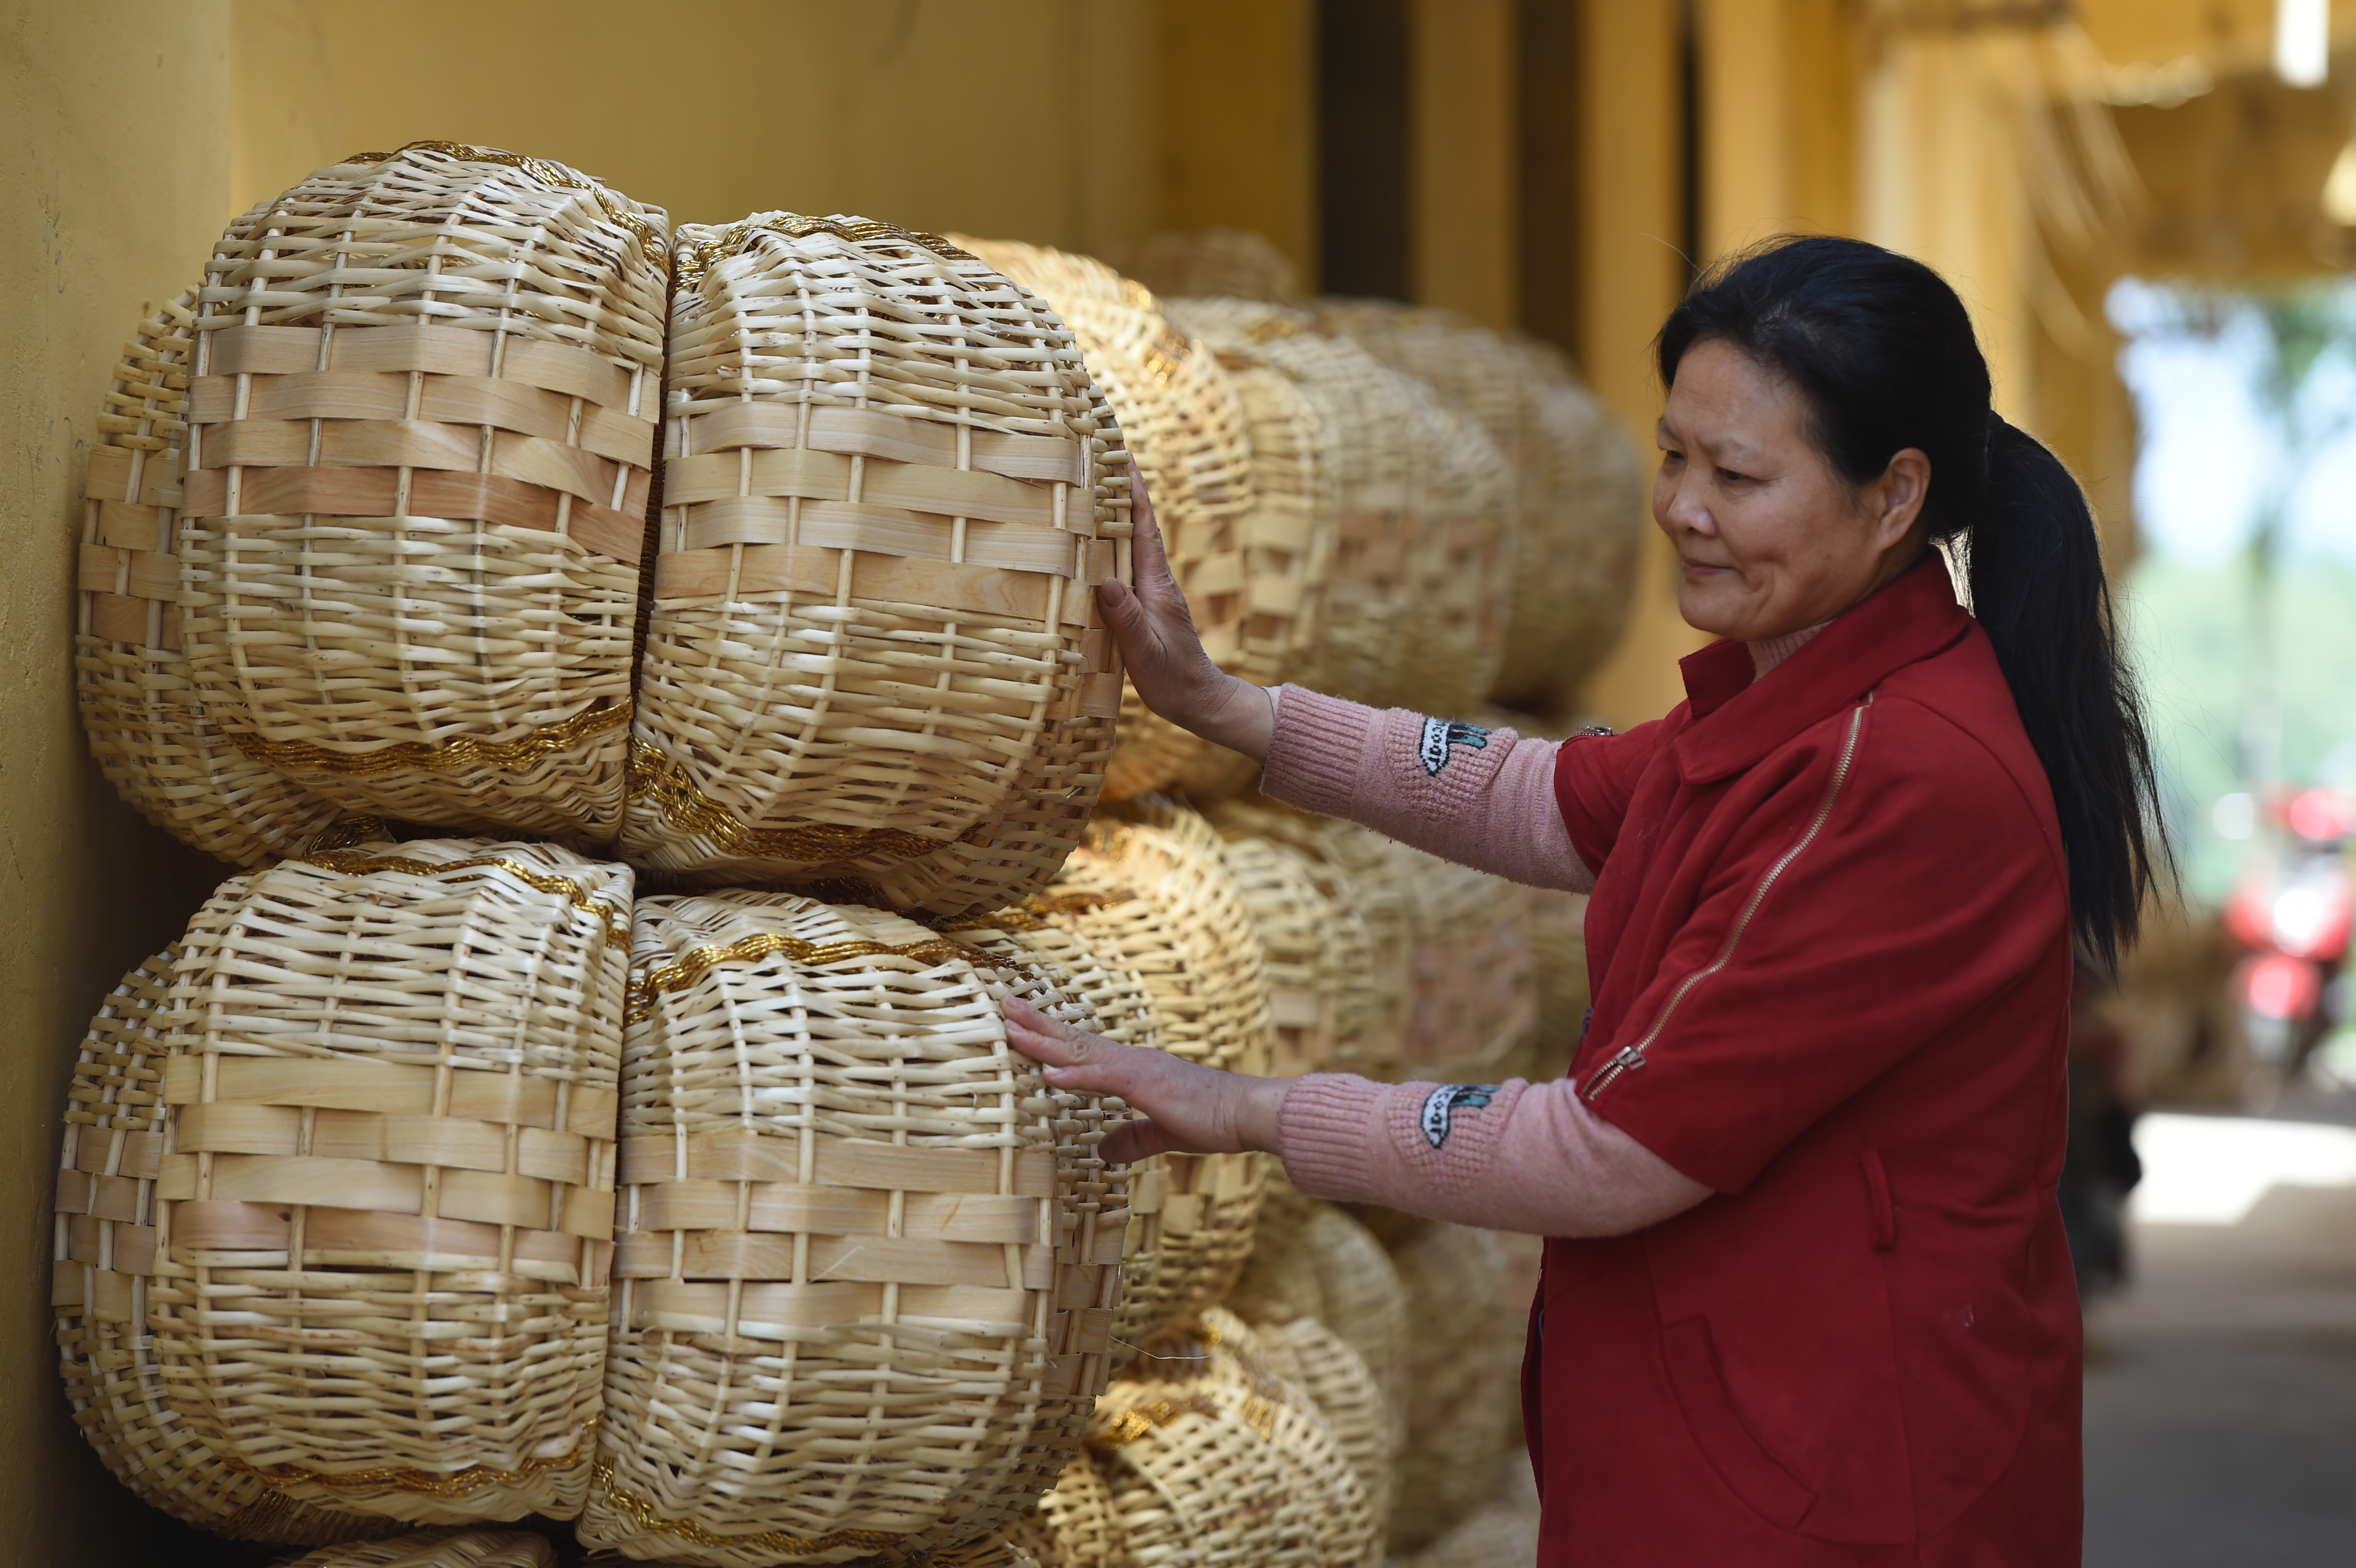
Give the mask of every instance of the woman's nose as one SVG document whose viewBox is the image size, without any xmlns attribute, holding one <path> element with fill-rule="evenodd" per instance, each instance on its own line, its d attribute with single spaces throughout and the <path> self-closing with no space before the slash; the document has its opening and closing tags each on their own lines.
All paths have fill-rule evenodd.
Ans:
<svg viewBox="0 0 2356 1568">
<path fill-rule="evenodd" d="M 1673 483 L 1662 509 L 1662 517 L 1671 527 L 1682 530 L 1706 534 L 1714 532 L 1715 522 L 1705 497 L 1698 493 L 1700 487 L 1692 475 L 1678 475 Z"/>
</svg>

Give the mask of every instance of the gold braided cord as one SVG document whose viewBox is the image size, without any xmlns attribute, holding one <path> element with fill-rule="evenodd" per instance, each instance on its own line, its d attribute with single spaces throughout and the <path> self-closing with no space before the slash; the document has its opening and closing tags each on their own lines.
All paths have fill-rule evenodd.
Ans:
<svg viewBox="0 0 2356 1568">
<path fill-rule="evenodd" d="M 1279 315 L 1260 320 L 1245 328 L 1243 335 L 1247 340 L 1258 344 L 1264 344 L 1302 334 L 1310 329 L 1299 322 L 1289 317 Z"/>
<path fill-rule="evenodd" d="M 975 930 L 994 930 L 1021 933 L 1044 929 L 1054 915 L 1092 912 L 1108 906 L 1133 901 L 1138 895 L 1124 886 L 1091 892 L 1065 892 L 1043 891 L 1027 896 L 1020 904 L 999 910 L 946 918 L 915 915 L 909 916 L 945 933 Z"/>
<path fill-rule="evenodd" d="M 821 944 L 783 933 L 757 933 L 725 945 L 708 945 L 691 949 L 669 963 L 641 970 L 631 976 L 625 1011 L 625 1026 L 652 1017 L 657 995 L 685 990 L 715 966 L 752 963 L 781 952 L 799 964 L 820 966 L 854 958 L 894 955 L 932 964 L 960 962 L 984 967 L 1002 967 L 997 961 L 964 944 L 942 938 L 897 946 L 859 938 Z"/>
<path fill-rule="evenodd" d="M 391 1468 L 340 1473 L 267 1471 L 252 1466 L 232 1456 L 215 1454 L 224 1467 L 275 1488 L 317 1487 L 344 1491 L 391 1489 L 412 1494 L 444 1498 L 461 1498 L 487 1488 L 518 1485 L 549 1470 L 566 1468 L 582 1462 L 594 1439 L 600 1418 L 593 1417 L 584 1425 L 573 1447 L 561 1456 L 530 1458 L 512 1470 L 477 1466 L 448 1473 Z"/>
<path fill-rule="evenodd" d="M 762 232 L 774 232 L 792 239 L 820 232 L 831 234 L 851 243 L 897 242 L 925 250 L 947 260 L 976 261 L 975 257 L 937 235 L 869 219 L 851 220 L 787 213 L 765 219 L 745 219 L 726 228 L 711 239 L 679 252 L 677 281 L 681 287 L 694 284 L 717 261 L 744 250 Z"/>
<path fill-rule="evenodd" d="M 596 735 L 628 723 L 633 709 L 628 702 L 590 710 L 538 729 L 518 741 L 492 742 L 464 736 L 440 748 L 419 742 L 402 742 L 364 753 L 328 751 L 308 741 L 273 741 L 247 732 L 231 733 L 230 740 L 248 758 L 284 773 L 323 772 L 341 776 L 369 777 L 413 769 L 444 772 L 484 765 L 497 771 L 515 771 L 576 748 Z"/>
<path fill-rule="evenodd" d="M 835 824 L 804 823 L 779 828 L 751 828 L 698 787 L 687 767 L 651 743 L 634 735 L 630 750 L 629 795 L 650 801 L 669 826 L 681 832 L 706 838 L 734 858 L 819 862 L 879 856 L 895 860 L 919 859 L 940 850 L 944 842 L 894 828 L 861 829 Z"/>
<path fill-rule="evenodd" d="M 354 848 L 362 844 L 392 840 L 395 836 L 389 819 L 380 815 L 362 814 L 340 817 L 317 833 L 304 848 L 306 854 Z"/>
<path fill-rule="evenodd" d="M 1100 1453 L 1112 1453 L 1149 1435 L 1154 1429 L 1170 1425 L 1185 1414 L 1194 1413 L 1215 1419 L 1222 1412 L 1210 1399 L 1197 1395 L 1175 1400 L 1164 1399 L 1124 1410 L 1103 1427 L 1086 1437 L 1087 1446 Z"/>
<path fill-rule="evenodd" d="M 642 1531 L 675 1536 L 696 1547 L 774 1552 L 784 1557 L 803 1557 L 849 1545 L 881 1550 L 901 1541 L 903 1537 L 879 1531 L 857 1530 L 835 1531 L 818 1538 L 803 1538 L 776 1531 L 749 1534 L 720 1535 L 697 1521 L 667 1520 L 657 1511 L 652 1501 L 619 1485 L 611 1463 L 600 1462 L 594 1472 L 594 1483 L 613 1506 Z"/>
<path fill-rule="evenodd" d="M 435 140 L 421 140 L 409 143 L 396 151 L 355 154 L 342 161 L 347 164 L 385 163 L 414 151 L 437 153 L 461 161 L 500 165 L 517 168 L 547 184 L 561 188 L 580 190 L 592 194 L 607 218 L 637 239 L 643 253 L 659 267 L 669 269 L 670 251 L 667 240 L 648 221 L 617 204 L 605 187 L 562 165 L 500 149 Z"/>
<path fill-rule="evenodd" d="M 348 848 L 316 848 L 291 860 L 347 874 L 362 875 L 380 870 L 439 878 L 458 871 L 487 868 L 504 869 L 538 891 L 563 897 L 576 908 L 598 917 L 608 940 L 623 944 L 628 940 L 628 914 L 600 900 L 567 877 L 535 869 L 514 859 L 499 856 L 484 856 L 436 862 L 399 856 L 369 856 Z M 451 880 L 464 881 L 483 880 L 461 876 Z"/>
</svg>

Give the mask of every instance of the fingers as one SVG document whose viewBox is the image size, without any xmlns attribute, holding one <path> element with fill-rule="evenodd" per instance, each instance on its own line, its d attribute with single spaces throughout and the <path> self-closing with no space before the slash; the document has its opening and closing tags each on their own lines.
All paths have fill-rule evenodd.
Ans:
<svg viewBox="0 0 2356 1568">
<path fill-rule="evenodd" d="M 1215 1152 L 1206 1149 L 1195 1149 L 1159 1123 L 1133 1118 L 1116 1126 L 1098 1147 L 1098 1153 L 1108 1163 L 1128 1165 L 1155 1155 L 1169 1152 Z"/>
</svg>

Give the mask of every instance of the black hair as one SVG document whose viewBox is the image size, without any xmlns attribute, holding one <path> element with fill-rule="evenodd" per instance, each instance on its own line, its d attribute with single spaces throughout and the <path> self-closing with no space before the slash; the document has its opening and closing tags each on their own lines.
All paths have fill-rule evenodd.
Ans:
<svg viewBox="0 0 2356 1568">
<path fill-rule="evenodd" d="M 1809 435 L 1837 474 L 1855 485 L 1879 479 L 1898 453 L 1914 447 L 1928 455 L 1933 477 L 1922 515 L 1930 539 L 1946 545 L 1967 585 L 1969 606 L 1989 637 L 2026 731 L 2051 785 L 2066 854 L 2072 932 L 2083 953 L 2111 974 L 2162 868 L 2172 868 L 2139 695 L 2123 657 L 2094 517 L 2081 485 L 2055 455 L 1991 410 L 1991 379 L 1966 309 L 1951 286 L 1924 263 L 1865 241 L 1834 237 L 1784 238 L 1729 259 L 1697 279 L 1665 325 L 1655 346 L 1663 384 L 1673 385 L 1682 357 L 1699 342 L 1722 339 L 1800 389 L 1809 408 Z"/>
</svg>

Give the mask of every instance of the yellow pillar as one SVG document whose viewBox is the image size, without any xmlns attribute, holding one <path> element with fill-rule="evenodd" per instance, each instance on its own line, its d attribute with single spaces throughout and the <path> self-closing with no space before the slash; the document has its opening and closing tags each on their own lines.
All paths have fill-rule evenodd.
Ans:
<svg viewBox="0 0 2356 1568">
<path fill-rule="evenodd" d="M 1969 306 L 1995 381 L 1997 407 L 2008 418 L 2028 427 L 2033 411 L 2038 325 L 2025 290 L 2030 246 L 2037 242 L 2027 208 L 2012 94 L 2028 67 L 2024 39 L 1991 29 L 1981 33 L 1899 35 L 1887 40 L 1867 80 L 1863 103 L 1860 227 L 1865 237 L 1920 259 L 1940 271 Z"/>
<path fill-rule="evenodd" d="M 1697 11 L 1701 99 L 1704 260 L 1712 260 L 1783 232 L 1851 232 L 1854 227 L 1858 39 L 1856 10 L 1844 0 L 1701 0 Z"/>
<path fill-rule="evenodd" d="M 1579 79 L 1573 86 L 1583 102 L 1580 139 L 1581 261 L 1585 282 L 1579 337 L 1584 370 L 1600 396 L 1625 422 L 1649 468 L 1661 394 L 1650 351 L 1651 340 L 1684 289 L 1687 264 L 1676 247 L 1682 222 L 1678 5 L 1673 0 L 1587 0 L 1582 6 Z M 1676 609 L 1676 561 L 1665 539 L 1648 533 L 1628 631 L 1612 657 L 1590 682 L 1580 706 L 1619 729 L 1661 715 L 1684 697 L 1676 660 L 1706 640 L 1685 624 Z"/>
<path fill-rule="evenodd" d="M 1259 232 L 1292 261 L 1304 288 L 1314 291 L 1317 276 L 1316 6 L 1312 0 L 1162 0 L 1160 39 L 1161 129 L 1157 159 L 1138 157 L 1128 176 L 1144 187 L 1157 172 L 1160 223 L 1173 229 L 1220 226 Z M 1151 65 L 1138 60 L 1125 72 L 1130 81 L 1152 79 Z"/>
<path fill-rule="evenodd" d="M 83 468 L 113 367 L 144 307 L 197 282 L 228 202 L 228 7 L 226 0 L 116 0 L 100 6 L 11 0 L 0 12 L 0 268 L 12 301 L 0 322 L 0 421 L 12 434 L 0 475 L 0 626 L 1 842 L 9 889 L 0 909 L 0 1253 L 8 1285 L 1 1309 L 0 1515 L 12 1563 L 120 1564 L 187 1560 L 195 1537 L 129 1497 L 71 1425 L 55 1369 L 47 1288 L 60 1106 L 77 1041 L 102 998 L 127 968 L 168 944 L 228 869 L 180 848 L 122 806 L 89 759 L 73 697 L 71 616 Z"/>
<path fill-rule="evenodd" d="M 1450 308 L 1498 330 L 1511 329 L 1518 320 L 1517 15 L 1515 0 L 1416 0 L 1410 12 L 1413 116 L 1412 172 L 1415 287 L 1420 303 Z"/>
</svg>

